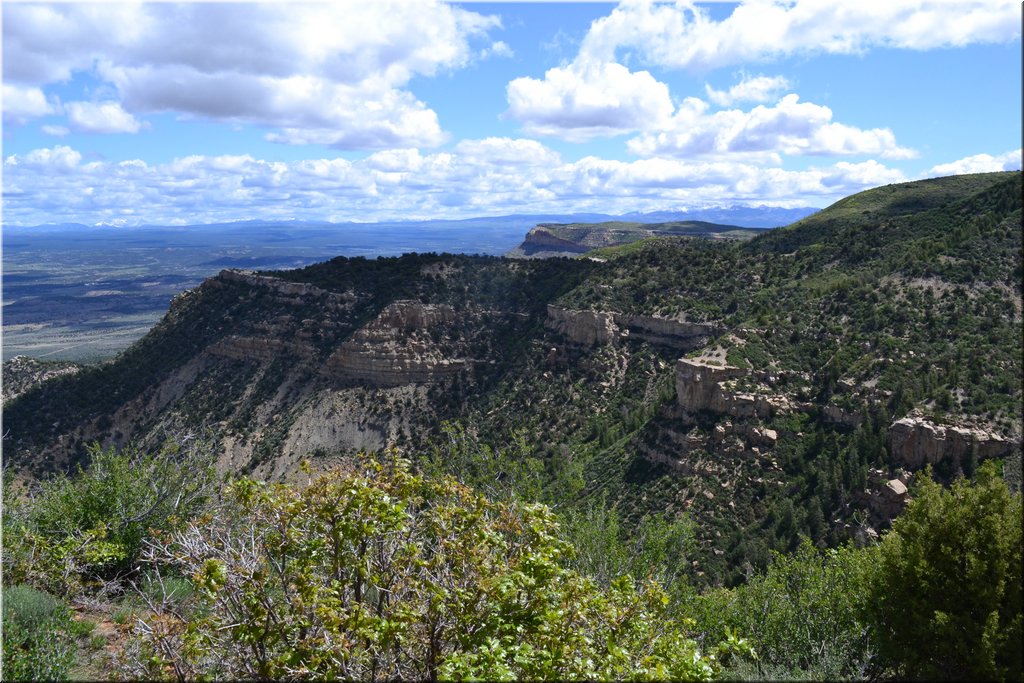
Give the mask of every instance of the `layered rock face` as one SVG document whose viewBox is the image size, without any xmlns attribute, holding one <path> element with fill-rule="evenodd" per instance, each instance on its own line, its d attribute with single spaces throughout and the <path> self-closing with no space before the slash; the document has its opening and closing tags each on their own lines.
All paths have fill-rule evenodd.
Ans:
<svg viewBox="0 0 1024 683">
<path fill-rule="evenodd" d="M 539 226 L 530 230 L 520 247 L 524 256 L 539 256 L 565 254 L 573 255 L 585 252 L 591 249 L 593 245 L 585 245 L 558 237 L 543 227 Z"/>
<path fill-rule="evenodd" d="M 550 330 L 562 335 L 574 343 L 586 346 L 591 346 L 616 342 L 619 336 L 619 330 L 615 323 L 613 314 L 604 312 L 571 310 L 548 305 L 545 326 Z"/>
<path fill-rule="evenodd" d="M 711 338 L 722 332 L 721 327 L 654 316 L 646 316 L 609 312 L 567 309 L 548 304 L 546 327 L 576 344 L 588 346 L 619 342 L 628 338 L 640 339 L 663 346 L 685 351 L 705 345 Z"/>
<path fill-rule="evenodd" d="M 897 464 L 915 470 L 941 461 L 952 460 L 958 465 L 968 459 L 973 451 L 978 460 L 994 457 L 1001 457 L 1013 450 L 1015 444 L 998 435 L 981 429 L 937 424 L 926 418 L 918 417 L 906 417 L 896 421 L 890 426 L 888 434 L 888 445 Z"/>
<path fill-rule="evenodd" d="M 692 413 L 707 411 L 728 413 L 726 395 L 721 384 L 727 380 L 745 375 L 747 373 L 742 369 L 731 366 L 718 366 L 705 363 L 695 359 L 678 359 L 676 367 L 676 392 L 678 404 L 685 410 Z"/>
<path fill-rule="evenodd" d="M 308 298 L 312 297 L 317 299 L 329 308 L 333 306 L 347 307 L 356 297 L 353 293 L 337 293 L 324 290 L 308 283 L 301 283 L 291 282 L 268 276 L 260 275 L 240 270 L 224 269 L 217 276 L 204 281 L 202 287 L 219 286 L 224 282 L 239 282 L 255 287 L 265 288 L 282 297 L 291 299 Z"/>
<path fill-rule="evenodd" d="M 706 345 L 714 337 L 724 332 L 723 328 L 712 325 L 684 321 L 654 316 L 645 316 L 615 313 L 614 321 L 622 330 L 621 335 L 683 350 L 688 350 Z"/>
<path fill-rule="evenodd" d="M 452 307 L 447 305 L 424 304 L 416 301 L 395 301 L 385 308 L 371 325 L 378 329 L 390 329 L 392 333 L 400 331 L 410 332 L 453 323 L 457 321 L 458 315 Z"/>
<path fill-rule="evenodd" d="M 316 319 L 310 318 L 301 319 L 293 314 L 278 315 L 268 320 L 257 322 L 244 329 L 244 333 L 228 335 L 207 347 L 206 353 L 219 358 L 267 363 L 282 355 L 306 364 L 318 356 L 313 341 L 316 337 L 331 336 L 338 330 L 337 320 L 353 309 L 357 296 L 353 293 L 340 293 L 330 292 L 306 283 L 289 282 L 274 277 L 259 275 L 237 270 L 222 270 L 218 275 L 203 282 L 201 288 L 223 288 L 229 283 L 239 283 L 251 288 L 269 290 L 275 303 L 282 304 L 292 310 L 313 305 L 318 313 Z M 192 296 L 193 292 L 185 292 L 182 297 Z"/>
<path fill-rule="evenodd" d="M 398 301 L 389 305 L 372 321 L 360 329 L 327 358 L 325 371 L 336 379 L 366 382 L 375 386 L 396 386 L 401 384 L 429 382 L 462 371 L 471 361 L 465 358 L 453 357 L 453 344 L 446 342 L 454 331 L 452 327 L 459 317 L 451 306 L 424 304 L 412 301 Z"/>
<path fill-rule="evenodd" d="M 676 392 L 678 405 L 689 413 L 708 411 L 740 418 L 766 418 L 777 412 L 788 411 L 793 407 L 786 396 L 758 394 L 736 390 L 733 380 L 750 375 L 750 371 L 726 365 L 714 365 L 700 359 L 683 358 L 678 360 L 676 367 Z"/>
<path fill-rule="evenodd" d="M 267 363 L 282 355 L 307 365 L 321 363 L 318 374 L 330 380 L 361 383 L 377 387 L 388 387 L 414 383 L 427 383 L 462 371 L 472 362 L 464 357 L 464 344 L 458 329 L 464 321 L 452 307 L 404 300 L 392 302 L 373 319 L 339 343 L 328 341 L 327 349 L 334 348 L 325 359 L 313 344 L 314 335 L 335 335 L 337 315 L 349 310 L 357 299 L 355 294 L 330 292 L 306 283 L 296 283 L 234 270 L 226 270 L 203 284 L 207 287 L 223 287 L 225 283 L 234 282 L 270 290 L 278 303 L 298 306 L 314 302 L 323 315 L 315 320 L 299 320 L 293 315 L 282 315 L 270 321 L 255 324 L 251 334 L 236 334 L 225 337 L 206 349 L 214 357 Z"/>
</svg>

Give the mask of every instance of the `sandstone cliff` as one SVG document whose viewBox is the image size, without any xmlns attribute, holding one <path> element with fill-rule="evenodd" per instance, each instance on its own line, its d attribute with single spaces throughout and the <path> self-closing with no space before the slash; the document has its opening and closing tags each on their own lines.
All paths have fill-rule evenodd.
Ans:
<svg viewBox="0 0 1024 683">
<path fill-rule="evenodd" d="M 543 226 L 537 226 L 529 231 L 525 239 L 518 249 L 518 252 L 525 256 L 532 257 L 542 257 L 566 255 L 573 255 L 585 252 L 593 248 L 593 245 L 586 245 L 555 236 L 551 231 Z"/>
<path fill-rule="evenodd" d="M 547 318 L 545 325 L 548 329 L 564 336 L 573 343 L 590 346 L 617 342 L 620 332 L 614 321 L 614 314 L 603 312 L 570 310 L 548 304 L 547 309 Z"/>
<path fill-rule="evenodd" d="M 681 351 L 685 351 L 705 345 L 710 339 L 724 331 L 719 326 L 654 316 L 648 316 L 611 312 L 568 309 L 553 305 L 547 305 L 546 328 L 562 335 L 573 343 L 586 346 L 620 342 L 629 338 L 642 340 Z"/>
<path fill-rule="evenodd" d="M 454 309 L 446 305 L 432 305 L 411 301 L 396 301 L 388 306 L 372 321 L 358 330 L 350 339 L 342 343 L 326 361 L 325 370 L 331 377 L 382 386 L 397 386 L 402 384 L 431 382 L 441 377 L 458 373 L 472 363 L 471 359 L 455 356 L 458 347 L 463 347 L 456 324 L 458 317 Z"/>
<path fill-rule="evenodd" d="M 897 464 L 913 470 L 944 461 L 951 461 L 955 469 L 973 456 L 978 460 L 1008 455 L 1014 448 L 1019 446 L 997 434 L 978 428 L 937 424 L 926 417 L 906 417 L 894 422 L 889 428 L 888 445 Z"/>
<path fill-rule="evenodd" d="M 352 292 L 340 293 L 327 291 L 308 283 L 292 282 L 265 275 L 259 275 L 251 272 L 233 269 L 224 269 L 216 277 L 210 278 L 203 282 L 202 287 L 217 287 L 226 282 L 239 282 L 254 287 L 258 287 L 267 289 L 286 300 L 293 300 L 301 298 L 315 298 L 330 308 L 336 307 L 345 308 L 357 298 L 356 294 Z"/>
<path fill-rule="evenodd" d="M 757 373 L 731 366 L 714 364 L 708 360 L 697 358 L 680 358 L 676 367 L 676 393 L 679 406 L 691 413 L 706 411 L 741 418 L 767 418 L 775 414 L 793 409 L 792 401 L 784 395 L 773 393 L 762 383 L 753 384 L 756 389 L 741 389 L 735 380 L 742 378 L 760 379 Z"/>
</svg>

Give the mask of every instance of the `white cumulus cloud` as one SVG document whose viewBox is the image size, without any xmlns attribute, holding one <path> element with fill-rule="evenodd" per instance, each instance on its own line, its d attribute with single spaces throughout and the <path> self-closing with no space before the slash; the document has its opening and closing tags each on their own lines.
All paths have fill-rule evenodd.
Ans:
<svg viewBox="0 0 1024 683">
<path fill-rule="evenodd" d="M 71 130 L 64 126 L 52 125 L 42 125 L 39 129 L 45 134 L 54 137 L 63 138 L 70 134 Z"/>
<path fill-rule="evenodd" d="M 526 132 L 531 134 L 557 136 L 570 141 L 582 141 L 600 136 L 611 136 L 642 130 L 658 129 L 667 122 L 674 109 L 668 87 L 645 71 L 632 72 L 624 66 L 613 62 L 592 62 L 583 60 L 567 66 L 549 69 L 543 79 L 524 77 L 513 80 L 507 86 L 508 111 L 504 115 L 521 122 Z"/>
<path fill-rule="evenodd" d="M 124 110 L 119 102 L 111 101 L 104 102 L 68 102 L 65 107 L 71 127 L 78 132 L 95 133 L 137 133 L 144 125 L 133 116 Z"/>
<path fill-rule="evenodd" d="M 481 50 L 480 53 L 480 58 L 485 59 L 491 57 L 499 57 L 510 58 L 514 56 L 514 51 L 508 44 L 503 41 L 496 41 L 488 47 Z"/>
<path fill-rule="evenodd" d="M 82 155 L 78 151 L 64 145 L 58 145 L 52 148 L 42 148 L 31 151 L 23 155 L 11 155 L 4 160 L 4 165 L 12 172 L 16 172 L 22 168 L 46 171 L 69 171 L 74 169 L 81 163 Z"/>
<path fill-rule="evenodd" d="M 59 102 L 49 100 L 39 87 L 25 87 L 4 82 L 2 86 L 3 118 L 4 123 L 23 124 L 32 119 L 42 117 L 59 112 Z"/>
<path fill-rule="evenodd" d="M 619 49 L 631 49 L 648 63 L 702 72 L 734 64 L 762 61 L 794 54 L 853 54 L 875 47 L 923 50 L 972 44 L 1006 42 L 1020 36 L 1020 4 L 1014 0 L 866 0 L 851 2 L 844 0 L 749 0 L 738 5 L 728 17 L 715 21 L 705 9 L 688 0 L 678 0 L 674 3 L 656 3 L 648 1 L 624 1 L 609 15 L 593 22 L 581 46 L 581 53 L 592 59 L 612 61 Z"/>
<path fill-rule="evenodd" d="M 968 2 L 952 13 L 969 17 L 954 36 L 943 37 L 933 29 L 926 32 L 931 43 L 911 40 L 907 27 L 895 28 L 886 22 L 904 20 L 930 27 L 939 10 L 934 3 L 894 1 L 858 3 L 758 0 L 743 3 L 726 19 L 716 22 L 702 9 L 685 0 L 669 3 L 625 0 L 608 15 L 593 21 L 573 61 L 546 71 L 542 78 L 526 76 L 509 81 L 506 91 L 509 107 L 503 116 L 520 122 L 525 133 L 581 143 L 596 137 L 640 133 L 627 144 L 632 152 L 645 157 L 731 155 L 777 163 L 778 155 L 875 155 L 896 160 L 916 157 L 915 151 L 899 146 L 890 128 L 863 129 L 833 121 L 830 108 L 798 100 L 796 93 L 777 98 L 792 86 L 784 76 L 745 76 L 726 91 L 704 86 L 709 100 L 721 108 L 745 102 L 772 103 L 746 112 L 736 109 L 706 115 L 707 103 L 694 97 L 674 101 L 667 85 L 645 70 L 632 70 L 621 62 L 635 55 L 639 61 L 669 69 L 697 66 L 698 70 L 796 52 L 850 52 L 878 44 L 890 47 L 926 47 L 1011 38 L 1016 34 L 1006 28 L 1007 10 Z M 829 20 L 841 25 L 827 30 Z"/>
<path fill-rule="evenodd" d="M 285 162 L 261 160 L 250 155 L 189 156 L 154 165 L 140 160 L 84 162 L 81 152 L 62 145 L 9 156 L 4 161 L 5 221 L 14 226 L 56 221 L 161 223 L 204 222 L 245 219 L 382 220 L 481 216 L 517 213 L 601 211 L 611 213 L 659 210 L 726 202 L 784 205 L 807 204 L 821 205 L 871 186 L 906 180 L 903 173 L 875 160 L 793 170 L 734 160 L 641 159 L 625 161 L 590 156 L 574 161 L 563 160 L 557 152 L 531 139 L 489 138 L 462 141 L 450 152 L 425 153 L 413 148 L 380 151 L 359 160 L 317 158 Z"/>
<path fill-rule="evenodd" d="M 912 158 L 916 152 L 897 145 L 894 134 L 888 129 L 861 129 L 831 121 L 833 114 L 830 108 L 808 102 L 800 102 L 798 95 L 790 93 L 772 106 L 759 105 L 747 112 L 735 109 L 707 113 L 707 104 L 696 98 L 689 98 L 683 102 L 673 119 L 672 126 L 663 132 L 644 134 L 629 141 L 628 146 L 633 153 L 644 157 L 659 156 L 692 157 L 736 154 L 741 155 L 878 155 L 884 158 L 901 159 Z"/>
<path fill-rule="evenodd" d="M 499 26 L 499 19 L 434 0 L 382 0 L 374 2 L 298 3 L 73 4 L 33 5 L 14 3 L 4 4 L 3 80 L 36 88 L 68 79 L 79 70 L 94 73 L 116 89 L 123 111 L 132 116 L 159 112 L 267 127 L 273 141 L 298 144 L 316 143 L 356 149 L 440 145 L 447 139 L 435 114 L 406 88 L 411 78 L 429 77 L 467 65 L 475 56 L 471 41 L 486 40 L 489 31 Z M 506 46 L 486 41 L 494 55 L 507 53 Z"/>
<path fill-rule="evenodd" d="M 490 137 L 477 140 L 461 140 L 454 149 L 461 158 L 477 163 L 486 163 L 504 166 L 554 166 L 561 162 L 557 153 L 536 140 Z"/>
<path fill-rule="evenodd" d="M 928 175 L 940 176 L 1018 170 L 1022 169 L 1022 150 L 1018 149 L 996 156 L 983 153 L 969 156 L 949 163 L 937 165 L 930 169 Z"/>
<path fill-rule="evenodd" d="M 781 76 L 761 76 L 745 78 L 739 83 L 733 86 L 727 91 L 716 90 L 709 85 L 704 86 L 709 99 L 716 105 L 724 107 L 740 102 L 768 102 L 773 100 L 780 92 L 790 87 L 789 81 Z"/>
</svg>

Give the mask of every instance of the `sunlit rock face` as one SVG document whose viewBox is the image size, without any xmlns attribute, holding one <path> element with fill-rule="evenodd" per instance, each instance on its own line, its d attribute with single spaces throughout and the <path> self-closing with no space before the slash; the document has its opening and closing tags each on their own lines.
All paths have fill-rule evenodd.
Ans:
<svg viewBox="0 0 1024 683">
<path fill-rule="evenodd" d="M 366 382 L 376 386 L 395 386 L 403 384 L 430 382 L 441 377 L 461 372 L 472 360 L 461 357 L 452 357 L 445 343 L 445 328 L 456 323 L 459 317 L 451 306 L 426 304 L 410 301 L 397 301 L 387 306 L 373 321 L 358 330 L 327 359 L 326 370 L 335 378 Z"/>
<path fill-rule="evenodd" d="M 547 309 L 546 328 L 567 338 L 570 342 L 583 346 L 618 343 L 627 339 L 635 339 L 686 352 L 704 345 L 713 337 L 721 333 L 721 328 L 711 325 L 655 316 L 646 316 L 614 312 L 575 310 L 549 305 Z"/>
<path fill-rule="evenodd" d="M 894 422 L 889 428 L 888 442 L 896 464 L 914 470 L 943 461 L 952 460 L 956 465 L 967 460 L 973 452 L 977 459 L 1000 457 L 1010 452 L 1014 444 L 997 434 L 981 429 L 962 426 L 950 426 L 937 424 L 925 417 L 906 417 Z"/>
</svg>

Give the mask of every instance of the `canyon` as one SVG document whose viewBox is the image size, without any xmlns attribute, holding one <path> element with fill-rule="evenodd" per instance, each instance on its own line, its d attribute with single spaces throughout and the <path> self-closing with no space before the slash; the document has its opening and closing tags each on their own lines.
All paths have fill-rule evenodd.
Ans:
<svg viewBox="0 0 1024 683">
<path fill-rule="evenodd" d="M 827 545 L 883 532 L 913 496 L 914 479 L 928 468 L 945 481 L 971 473 L 980 461 L 1000 460 L 1008 483 L 1020 488 L 1020 392 L 1019 173 L 946 181 L 933 208 L 902 209 L 920 184 L 873 190 L 857 202 L 876 207 L 870 220 L 844 202 L 792 226 L 745 240 L 682 236 L 655 237 L 579 258 L 519 259 L 441 254 L 411 254 L 374 260 L 342 257 L 294 271 L 224 271 L 174 298 L 164 318 L 145 338 L 110 362 L 80 367 L 5 366 L 4 422 L 5 468 L 24 477 L 42 477 L 86 464 L 86 443 L 154 448 L 169 437 L 212 440 L 222 473 L 288 480 L 301 476 L 302 461 L 320 469 L 361 452 L 398 452 L 418 462 L 471 451 L 497 458 L 500 482 L 528 463 L 558 496 L 551 504 L 584 505 L 596 499 L 620 508 L 628 525 L 652 514 L 687 514 L 697 522 L 697 572 L 720 581 L 797 543 L 802 532 Z M 916 245 L 925 238 L 943 247 L 923 261 Z M 925 290 L 913 282 L 953 282 Z M 878 220 L 886 222 L 886 241 L 879 241 Z"/>
</svg>

